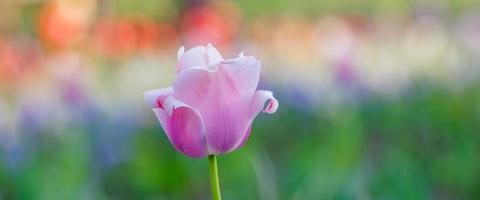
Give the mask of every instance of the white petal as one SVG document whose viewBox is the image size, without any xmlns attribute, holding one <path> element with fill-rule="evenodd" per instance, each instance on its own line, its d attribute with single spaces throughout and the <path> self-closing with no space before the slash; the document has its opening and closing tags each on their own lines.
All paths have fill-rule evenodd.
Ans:
<svg viewBox="0 0 480 200">
<path fill-rule="evenodd" d="M 144 92 L 144 98 L 145 102 L 149 107 L 153 108 L 157 108 L 159 107 L 158 102 L 159 98 L 165 98 L 170 95 L 173 94 L 173 90 L 172 87 L 167 87 L 169 88 L 164 88 L 160 89 L 152 90 Z"/>
<path fill-rule="evenodd" d="M 181 46 L 177 53 L 177 62 L 179 62 L 181 57 L 182 57 L 185 51 L 185 50 L 184 46 Z"/>
<path fill-rule="evenodd" d="M 208 64 L 212 64 L 220 62 L 224 60 L 220 53 L 218 51 L 212 44 L 208 44 L 206 47 L 207 57 L 207 62 Z"/>
</svg>

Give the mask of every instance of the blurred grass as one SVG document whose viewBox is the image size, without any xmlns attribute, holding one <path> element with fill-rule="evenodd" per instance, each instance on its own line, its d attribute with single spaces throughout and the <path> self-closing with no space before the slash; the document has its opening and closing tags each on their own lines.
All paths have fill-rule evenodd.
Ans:
<svg viewBox="0 0 480 200">
<path fill-rule="evenodd" d="M 254 19 L 263 14 L 267 11 L 271 13 L 294 14 L 299 14 L 317 18 L 320 15 L 346 13 L 363 15 L 367 16 L 375 14 L 379 12 L 392 14 L 397 13 L 407 14 L 413 12 L 412 8 L 414 4 L 421 4 L 422 1 L 415 1 L 393 0 L 386 1 L 380 0 L 344 0 L 340 3 L 335 0 L 325 0 L 321 1 L 311 0 L 263 0 L 259 1 L 253 0 L 240 0 L 236 1 L 247 19 Z M 480 6 L 480 2 L 475 0 L 445 0 L 447 1 L 437 2 L 435 5 L 448 9 L 449 12 L 456 15 L 476 10 Z M 426 5 L 430 2 L 422 2 Z"/>
</svg>

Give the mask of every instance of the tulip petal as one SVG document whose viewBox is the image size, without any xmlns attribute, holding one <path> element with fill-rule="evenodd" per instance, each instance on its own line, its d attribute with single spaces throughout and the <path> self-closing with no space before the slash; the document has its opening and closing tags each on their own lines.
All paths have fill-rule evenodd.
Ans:
<svg viewBox="0 0 480 200">
<path fill-rule="evenodd" d="M 204 133 L 205 130 L 203 121 L 198 111 L 169 95 L 164 102 L 164 109 L 159 108 L 153 109 L 160 123 L 172 145 L 179 151 L 190 157 L 203 157 L 207 155 L 206 143 Z"/>
<path fill-rule="evenodd" d="M 238 57 L 242 58 L 245 57 L 246 57 L 245 54 L 245 52 L 243 51 L 240 53 L 239 53 Z"/>
<path fill-rule="evenodd" d="M 207 97 L 203 105 L 199 109 L 203 115 L 206 124 L 207 138 L 207 142 L 210 153 L 218 154 L 231 152 L 241 145 L 245 136 L 249 133 L 248 128 L 251 124 L 248 111 L 250 101 L 259 81 L 260 71 L 260 64 L 254 57 L 245 57 L 222 61 L 219 66 L 217 71 L 212 73 L 212 83 Z"/>
<path fill-rule="evenodd" d="M 244 145 L 250 135 L 253 119 L 262 111 L 269 113 L 275 112 L 278 107 L 278 102 L 270 91 L 256 90 L 259 81 L 261 64 L 255 57 L 245 56 L 243 52 L 236 58 L 224 60 L 216 48 L 209 44 L 205 46 L 198 46 L 186 51 L 182 46 L 177 53 L 177 77 L 172 87 L 145 92 L 145 103 L 152 108 L 172 145 L 179 151 L 191 157 L 204 157 L 211 154 L 222 154 L 230 152 Z"/>
<path fill-rule="evenodd" d="M 275 113 L 278 108 L 278 102 L 274 97 L 272 92 L 271 91 L 261 90 L 257 90 L 254 95 L 250 104 L 250 110 L 249 108 L 250 117 L 253 119 L 257 115 L 263 110 L 265 112 L 270 114 Z M 267 105 L 264 104 L 268 101 Z"/>
<path fill-rule="evenodd" d="M 258 60 L 251 56 L 249 57 L 240 57 L 224 61 L 220 63 L 220 69 L 223 74 L 226 74 L 227 80 L 226 78 L 223 84 L 227 84 L 233 88 L 234 90 L 244 96 L 249 97 L 254 93 L 258 84 L 260 76 L 261 64 Z"/>
<path fill-rule="evenodd" d="M 259 80 L 260 72 L 260 62 L 253 57 L 242 57 L 219 62 L 217 69 L 212 71 L 208 69 L 195 67 L 185 70 L 178 74 L 176 81 L 173 85 L 174 95 L 181 101 L 200 111 L 204 122 L 208 153 L 211 154 L 220 154 L 232 151 L 239 147 L 248 133 L 252 118 L 249 112 L 251 101 Z"/>
<path fill-rule="evenodd" d="M 203 46 L 197 46 L 195 47 L 190 49 L 183 53 L 181 57 L 179 58 L 177 66 L 177 74 L 181 72 L 186 69 L 194 67 L 206 67 L 207 63 L 206 56 L 206 48 Z"/>
<path fill-rule="evenodd" d="M 208 65 L 213 64 L 223 61 L 223 57 L 221 55 L 215 47 L 212 46 L 214 45 L 208 44 L 206 47 L 207 59 L 207 63 L 210 64 Z"/>
<path fill-rule="evenodd" d="M 164 110 L 160 108 L 155 108 L 151 110 L 153 110 L 160 124 L 167 136 L 167 137 L 172 144 L 173 144 L 171 136 L 171 126 L 170 117 L 165 110 Z M 174 145 L 175 147 L 176 149 L 176 146 Z"/>
<path fill-rule="evenodd" d="M 162 103 L 165 98 L 173 94 L 173 90 L 172 87 L 167 87 L 169 88 L 164 88 L 160 89 L 152 90 L 144 92 L 144 98 L 145 102 L 149 107 L 153 108 L 157 108 L 162 107 Z"/>
<path fill-rule="evenodd" d="M 250 104 L 249 115 L 249 122 L 250 124 L 241 142 L 235 149 L 237 149 L 243 146 L 246 142 L 251 132 L 251 127 L 254 119 L 262 110 L 267 113 L 271 114 L 275 112 L 278 108 L 278 101 L 273 97 L 273 93 L 270 91 L 261 90 L 257 90 L 254 95 Z M 268 101 L 267 105 L 265 107 L 265 102 L 266 102 Z"/>
<path fill-rule="evenodd" d="M 177 62 L 179 62 L 181 57 L 182 57 L 185 51 L 185 49 L 183 45 L 182 47 L 180 47 L 177 53 Z"/>
<path fill-rule="evenodd" d="M 239 145 L 234 148 L 235 149 L 237 149 L 243 146 L 244 146 L 244 145 L 248 139 L 250 135 L 252 126 L 252 124 L 250 124 L 245 133 L 242 140 L 241 141 Z"/>
<path fill-rule="evenodd" d="M 181 107 L 175 108 L 171 117 L 172 135 L 173 136 L 172 141 L 178 144 L 178 150 L 191 157 L 203 157 L 207 155 L 206 140 L 205 142 L 203 121 L 198 112 L 194 112 L 194 110 L 188 107 Z"/>
<path fill-rule="evenodd" d="M 181 72 L 177 77 L 177 78 L 173 84 L 173 90 L 175 95 L 178 99 L 195 108 L 196 108 L 205 101 L 205 99 L 209 92 L 212 80 L 211 79 L 212 77 L 211 72 L 203 68 L 191 68 Z"/>
</svg>

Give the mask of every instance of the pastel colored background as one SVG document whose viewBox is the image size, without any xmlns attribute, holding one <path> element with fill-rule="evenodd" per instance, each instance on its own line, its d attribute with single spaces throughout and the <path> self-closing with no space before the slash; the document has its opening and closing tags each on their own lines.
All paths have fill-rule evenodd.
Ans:
<svg viewBox="0 0 480 200">
<path fill-rule="evenodd" d="M 262 61 L 262 74 L 259 89 L 272 90 L 281 105 L 276 114 L 260 115 L 253 124 L 251 137 L 243 148 L 218 158 L 223 199 L 480 199 L 480 16 L 480 2 L 475 0 L 420 0 L 414 1 L 386 0 L 248 0 L 186 1 L 164 0 L 0 0 L 0 199 L 209 199 L 210 193 L 207 160 L 189 158 L 175 151 L 168 141 L 154 115 L 143 101 L 143 91 L 169 86 L 175 78 L 176 53 L 179 47 L 213 43 L 227 59 L 235 56 L 242 51 Z"/>
</svg>

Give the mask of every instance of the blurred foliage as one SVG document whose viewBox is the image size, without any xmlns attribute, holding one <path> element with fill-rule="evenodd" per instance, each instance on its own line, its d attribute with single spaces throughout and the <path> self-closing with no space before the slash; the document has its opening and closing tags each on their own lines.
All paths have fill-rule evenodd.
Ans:
<svg viewBox="0 0 480 200">
<path fill-rule="evenodd" d="M 393 0 L 383 1 L 385 0 L 344 0 L 340 2 L 333 0 L 325 0 L 321 1 L 313 0 L 243 0 L 237 0 L 238 5 L 242 10 L 246 17 L 252 19 L 262 15 L 266 11 L 275 13 L 290 14 L 297 14 L 311 16 L 316 16 L 324 14 L 332 14 L 345 13 L 365 15 L 372 15 L 378 12 L 411 13 L 414 4 L 422 4 L 429 5 L 430 1 L 415 1 Z M 446 1 L 437 1 L 435 2 L 437 6 L 448 8 L 453 13 L 458 14 L 474 10 L 480 6 L 480 2 L 473 0 L 448 0 Z"/>
<path fill-rule="evenodd" d="M 251 136 L 243 149 L 218 157 L 223 199 L 480 199 L 480 190 L 480 102 L 478 22 L 480 18 L 468 14 L 478 12 L 480 2 L 475 0 L 426 1 L 376 0 L 297 0 L 187 1 L 159 0 L 77 1 L 86 3 L 80 10 L 78 6 L 47 9 L 69 1 L 0 1 L 0 66 L 0 199 L 210 199 L 207 159 L 191 159 L 174 150 L 154 116 L 142 101 L 142 91 L 167 85 L 173 80 L 176 50 L 189 35 L 194 42 L 185 45 L 191 47 L 198 37 L 209 41 L 211 34 L 218 45 L 228 53 L 243 49 L 262 60 L 264 74 L 261 85 L 273 90 L 280 103 L 279 111 L 273 115 L 260 115 L 254 123 Z"/>
</svg>

